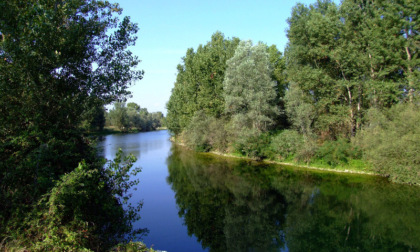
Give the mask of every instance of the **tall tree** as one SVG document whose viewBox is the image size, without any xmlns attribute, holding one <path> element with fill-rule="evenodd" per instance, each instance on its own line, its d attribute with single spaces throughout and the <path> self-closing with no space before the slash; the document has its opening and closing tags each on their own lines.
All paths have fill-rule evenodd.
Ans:
<svg viewBox="0 0 420 252">
<path fill-rule="evenodd" d="M 269 56 L 269 61 L 272 68 L 272 72 L 271 77 L 275 81 L 276 85 L 277 95 L 276 99 L 276 103 L 280 110 L 279 116 L 275 119 L 276 128 L 283 128 L 288 127 L 288 123 L 287 118 L 285 111 L 285 101 L 284 99 L 286 90 L 288 89 L 288 84 L 285 72 L 286 68 L 286 63 L 285 58 L 275 45 L 270 45 L 267 49 Z"/>
<path fill-rule="evenodd" d="M 111 122 L 112 125 L 123 131 L 125 131 L 129 129 L 130 125 L 130 119 L 127 110 L 125 103 L 116 102 L 114 103 L 114 107 L 111 111 L 110 109 L 109 115 Z"/>
<path fill-rule="evenodd" d="M 279 112 L 275 103 L 276 95 L 276 83 L 271 79 L 272 71 L 266 46 L 262 43 L 252 47 L 252 42 L 248 41 L 244 41 L 239 44 L 234 55 L 227 63 L 226 75 L 223 83 L 225 92 L 225 112 L 231 115 L 234 122 L 241 127 L 251 128 L 261 132 L 267 130 L 273 123 L 273 119 Z"/>
<path fill-rule="evenodd" d="M 189 123 L 194 115 L 197 111 L 204 111 L 207 115 L 219 117 L 223 114 L 224 108 L 223 83 L 226 67 L 226 61 L 232 57 L 239 42 L 238 38 L 226 39 L 221 32 L 215 32 L 212 36 L 210 41 L 205 45 L 199 45 L 196 52 L 192 48 L 188 49 L 186 55 L 183 59 L 183 64 L 177 65 L 178 75 L 170 99 L 167 105 L 168 112 L 167 119 L 167 125 L 170 130 L 177 134 L 181 132 Z"/>
<path fill-rule="evenodd" d="M 116 15 L 122 12 L 117 4 L 112 4 L 107 1 L 79 0 L 33 0 L 27 1 L 9 0 L 0 2 L 0 90 L 0 199 L 2 203 L 0 207 L 0 234 L 8 227 L 9 231 L 18 230 L 27 218 L 30 211 L 46 205 L 37 205 L 43 194 L 48 199 L 48 193 L 62 175 L 73 171 L 83 159 L 89 164 L 97 163 L 88 145 L 77 129 L 83 119 L 83 112 L 99 101 L 103 104 L 123 98 L 129 94 L 128 87 L 132 81 L 141 79 L 144 72 L 134 69 L 140 61 L 127 48 L 135 43 L 138 28 L 127 16 L 120 21 Z M 113 204 L 118 204 L 119 200 L 113 197 Z M 98 230 L 106 227 L 97 225 Z"/>
<path fill-rule="evenodd" d="M 376 1 L 348 0 L 337 6 L 331 1 L 319 1 L 315 4 L 308 7 L 300 4 L 293 9 L 292 17 L 288 19 L 290 27 L 288 31 L 289 43 L 286 50 L 287 62 L 287 71 L 289 80 L 306 95 L 312 98 L 306 101 L 314 106 L 316 115 L 314 119 L 313 127 L 318 134 L 331 138 L 354 136 L 361 127 L 368 107 L 386 108 L 408 97 L 410 101 L 418 88 L 413 80 L 418 73 L 417 60 L 415 37 L 418 36 L 417 19 L 414 5 L 409 1 L 404 1 L 393 4 L 387 1 Z"/>
</svg>

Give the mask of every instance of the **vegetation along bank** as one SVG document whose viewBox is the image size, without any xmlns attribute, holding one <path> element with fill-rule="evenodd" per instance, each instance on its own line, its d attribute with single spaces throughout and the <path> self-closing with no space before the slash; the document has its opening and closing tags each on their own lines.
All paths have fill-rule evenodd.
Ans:
<svg viewBox="0 0 420 252">
<path fill-rule="evenodd" d="M 189 147 L 201 151 L 216 151 L 260 159 L 301 162 L 313 166 L 369 168 L 397 183 L 420 184 L 420 166 L 419 39 L 418 4 L 413 0 L 391 1 L 357 1 L 343 0 L 340 5 L 324 0 L 310 6 L 296 5 L 289 20 L 288 45 L 283 55 L 274 45 L 256 44 L 236 38 L 225 38 L 221 32 L 216 32 L 206 44 L 188 50 L 177 70 L 177 79 L 167 106 L 166 126 Z M 118 153 L 114 161 L 102 161 L 83 133 L 103 127 L 106 123 L 123 131 L 152 129 L 162 123 L 162 115 L 149 113 L 137 104 L 124 104 L 130 84 L 143 78 L 144 72 L 135 68 L 141 61 L 127 49 L 135 43 L 138 26 L 127 17 L 120 17 L 122 10 L 118 5 L 107 1 L 76 0 L 60 1 L 29 1 L 9 0 L 0 2 L 0 211 L 0 249 L 40 251 L 61 250 L 96 251 L 129 246 L 129 241 L 138 239 L 147 230 L 133 228 L 132 223 L 141 217 L 137 214 L 142 204 L 127 205 L 128 191 L 137 183 L 129 178 L 140 170 L 131 168 L 135 158 Z M 104 106 L 115 102 L 114 109 L 105 115 Z"/>
<path fill-rule="evenodd" d="M 237 38 L 225 38 L 221 32 L 214 33 L 208 43 L 188 49 L 178 69 L 177 79 L 167 106 L 167 127 L 189 148 L 199 151 L 215 151 L 258 159 L 275 160 L 333 169 L 340 167 L 344 169 L 377 173 L 399 183 L 420 184 L 420 145 L 419 60 L 418 56 L 419 48 L 418 6 L 412 1 L 397 3 L 389 1 L 362 2 L 344 0 L 339 6 L 330 1 L 321 1 L 309 6 L 298 4 L 293 9 L 287 33 L 289 42 L 283 55 L 274 45 L 241 41 Z"/>
</svg>

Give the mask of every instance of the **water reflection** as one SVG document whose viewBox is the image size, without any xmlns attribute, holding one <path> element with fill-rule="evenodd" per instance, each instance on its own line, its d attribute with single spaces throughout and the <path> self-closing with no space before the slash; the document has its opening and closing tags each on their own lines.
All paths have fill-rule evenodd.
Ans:
<svg viewBox="0 0 420 252">
<path fill-rule="evenodd" d="M 187 227 L 189 235 L 195 235 L 203 247 L 215 251 L 370 251 L 374 250 L 393 251 L 412 251 L 420 249 L 420 214 L 420 192 L 419 188 L 390 184 L 381 178 L 356 175 L 340 175 L 291 170 L 272 165 L 267 165 L 240 160 L 218 158 L 210 155 L 198 154 L 173 145 L 171 154 L 167 160 L 169 175 L 167 180 L 174 191 L 179 213 Z"/>
<path fill-rule="evenodd" d="M 160 132 L 152 132 L 128 134 L 115 134 L 106 136 L 98 146 L 100 155 L 112 160 L 120 147 L 125 153 L 131 153 L 139 159 L 141 154 L 146 155 L 148 152 L 161 149 L 165 143 L 162 139 L 161 135 L 167 136 L 167 134 L 164 130 Z"/>
</svg>

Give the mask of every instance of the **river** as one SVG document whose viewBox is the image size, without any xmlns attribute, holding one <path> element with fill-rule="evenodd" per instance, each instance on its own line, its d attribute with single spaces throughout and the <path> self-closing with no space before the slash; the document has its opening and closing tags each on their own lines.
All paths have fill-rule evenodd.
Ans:
<svg viewBox="0 0 420 252">
<path fill-rule="evenodd" d="M 98 144 L 99 155 L 112 160 L 119 148 L 138 157 L 135 167 L 141 167 L 142 171 L 137 175 L 140 180 L 138 190 L 134 192 L 132 202 L 143 201 L 144 204 L 140 212 L 141 220 L 135 223 L 135 227 L 148 228 L 149 234 L 141 238 L 147 245 L 157 250 L 173 252 L 178 251 L 415 251 L 420 250 L 420 188 L 394 184 L 381 177 L 351 174 L 340 174 L 312 171 L 250 161 L 193 152 L 171 143 L 167 130 L 134 134 L 108 135 Z"/>
</svg>

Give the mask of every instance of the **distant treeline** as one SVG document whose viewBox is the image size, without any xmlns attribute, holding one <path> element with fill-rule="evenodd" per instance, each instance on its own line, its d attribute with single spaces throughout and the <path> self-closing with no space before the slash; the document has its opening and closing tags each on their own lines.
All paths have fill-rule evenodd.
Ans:
<svg viewBox="0 0 420 252">
<path fill-rule="evenodd" d="M 122 102 L 113 102 L 113 108 L 108 111 L 106 109 L 101 103 L 86 110 L 82 115 L 83 119 L 80 124 L 80 129 L 90 132 L 99 132 L 103 131 L 104 127 L 111 127 L 123 132 L 131 130 L 144 131 L 153 131 L 160 127 L 164 127 L 165 123 L 165 118 L 162 112 L 155 112 L 149 113 L 147 108 L 142 108 L 137 104 L 133 102 L 128 103 Z"/>
<path fill-rule="evenodd" d="M 381 174 L 399 182 L 420 184 L 420 117 L 419 92 L 420 84 L 418 4 L 413 1 L 355 1 L 345 0 L 339 5 L 326 0 L 307 6 L 300 4 L 295 6 L 289 19 L 288 42 L 284 56 L 274 45 L 270 46 L 260 43 L 253 45 L 251 41 L 241 41 L 237 38 L 227 39 L 221 32 L 216 32 L 207 44 L 188 49 L 182 64 L 178 65 L 177 79 L 168 103 L 167 127 L 191 148 L 201 151 L 217 150 L 237 153 L 259 159 L 267 158 L 335 166 L 371 167 Z"/>
<path fill-rule="evenodd" d="M 147 108 L 142 108 L 137 104 L 133 102 L 129 102 L 126 106 L 125 103 L 114 103 L 114 108 L 109 111 L 105 116 L 106 120 L 105 126 L 113 126 L 117 128 L 122 131 L 126 131 L 130 129 L 135 129 L 141 131 L 151 131 L 164 126 L 165 117 L 162 112 L 155 112 L 149 113 Z"/>
</svg>

